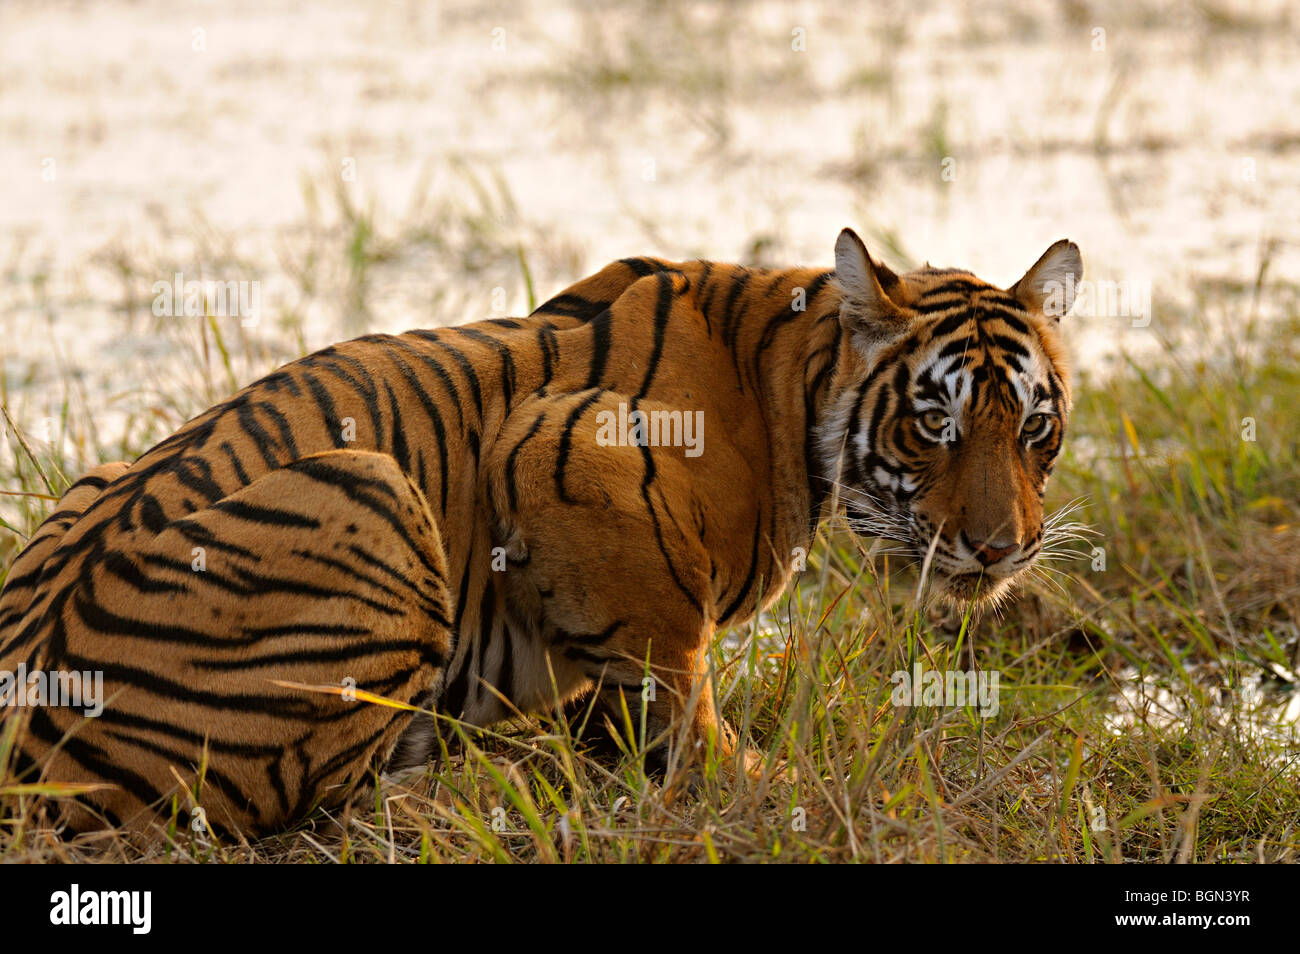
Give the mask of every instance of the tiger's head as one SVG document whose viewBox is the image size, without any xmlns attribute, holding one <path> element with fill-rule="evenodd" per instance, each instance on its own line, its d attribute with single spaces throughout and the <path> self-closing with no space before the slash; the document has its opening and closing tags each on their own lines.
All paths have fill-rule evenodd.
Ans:
<svg viewBox="0 0 1300 954">
<path fill-rule="evenodd" d="M 834 398 L 820 428 L 821 451 L 852 526 L 859 533 L 898 542 L 923 565 L 923 575 L 944 594 L 959 601 L 997 600 L 1039 555 L 1044 543 L 1043 492 L 1062 442 L 1071 402 L 1058 322 L 1070 307 L 1083 267 L 1078 247 L 1067 240 L 1056 241 L 1014 285 L 1002 290 L 961 269 L 925 268 L 899 276 L 872 259 L 858 236 L 846 228 L 837 241 L 834 279 L 841 293 L 839 319 L 845 340 Z"/>
</svg>

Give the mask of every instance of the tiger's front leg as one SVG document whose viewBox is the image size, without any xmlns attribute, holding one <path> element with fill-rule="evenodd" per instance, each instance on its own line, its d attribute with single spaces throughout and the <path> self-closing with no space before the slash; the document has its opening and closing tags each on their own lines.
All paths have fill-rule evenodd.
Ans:
<svg viewBox="0 0 1300 954">
<path fill-rule="evenodd" d="M 697 492 L 693 470 L 679 448 L 603 447 L 594 438 L 594 415 L 627 399 L 608 392 L 586 392 L 576 395 L 531 400 L 515 410 L 489 463 L 488 489 L 494 512 L 494 532 L 511 566 L 506 587 L 515 612 L 536 620 L 558 687 L 594 686 L 616 718 L 625 703 L 635 731 L 643 718 L 656 761 L 670 769 L 692 762 L 710 745 L 722 756 L 734 755 L 737 737 L 719 716 L 706 658 L 717 620 L 715 591 L 720 566 L 704 540 L 707 506 Z M 748 556 L 750 538 L 741 544 Z"/>
</svg>

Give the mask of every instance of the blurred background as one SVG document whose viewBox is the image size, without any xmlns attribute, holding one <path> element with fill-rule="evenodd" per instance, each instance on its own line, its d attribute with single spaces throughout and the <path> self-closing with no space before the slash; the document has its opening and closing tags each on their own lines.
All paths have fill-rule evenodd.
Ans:
<svg viewBox="0 0 1300 954">
<path fill-rule="evenodd" d="M 500 3 L 105 0 L 96 3 L 5 0 L 0 18 L 0 392 L 18 427 L 76 459 L 133 454 L 224 394 L 302 352 L 369 331 L 397 331 L 519 312 L 610 260 L 632 254 L 829 266 L 834 235 L 851 224 L 890 265 L 964 265 L 994 283 L 1012 283 L 1055 238 L 1070 237 L 1082 246 L 1089 278 L 1132 283 L 1150 294 L 1149 322 L 1097 312 L 1067 321 L 1080 368 L 1102 374 L 1114 352 L 1140 355 L 1155 340 L 1214 355 L 1216 338 L 1204 333 L 1289 310 L 1300 269 L 1300 76 L 1295 12 L 1285 3 L 1032 0 L 963 3 L 569 2 Z M 258 283 L 260 319 L 155 316 L 154 283 L 189 280 Z"/>
</svg>

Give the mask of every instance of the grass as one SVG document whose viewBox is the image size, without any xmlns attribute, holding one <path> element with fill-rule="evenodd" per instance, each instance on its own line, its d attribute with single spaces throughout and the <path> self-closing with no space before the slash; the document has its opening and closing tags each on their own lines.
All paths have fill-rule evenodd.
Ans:
<svg viewBox="0 0 1300 954">
<path fill-rule="evenodd" d="M 39 802 L 60 793 L 6 775 L 11 738 L 0 730 L 0 860 L 119 860 L 325 862 L 611 861 L 1276 862 L 1300 860 L 1300 739 L 1296 730 L 1300 660 L 1300 438 L 1292 418 L 1300 396 L 1295 316 L 1268 330 L 1248 322 L 1207 361 L 1186 362 L 1191 350 L 1179 342 L 1076 383 L 1076 409 L 1048 504 L 1080 506 L 1076 516 L 1095 530 L 1074 559 L 1047 565 L 1001 613 L 972 616 L 913 600 L 916 577 L 865 541 L 824 526 L 806 571 L 760 620 L 717 641 L 712 668 L 725 715 L 776 763 L 793 764 L 798 778 L 752 781 L 711 756 L 700 784 L 686 792 L 645 775 L 637 726 L 625 726 L 623 755 L 597 752 L 578 739 L 582 721 L 535 717 L 478 733 L 443 720 L 448 747 L 436 766 L 379 784 L 372 800 L 337 814 L 318 814 L 293 831 L 253 843 L 194 834 L 179 824 L 170 843 L 140 850 L 115 833 L 65 843 L 42 825 Z M 5 567 L 63 487 L 93 460 L 134 455 L 266 359 L 247 338 L 216 321 L 197 327 L 213 378 L 172 397 L 164 418 L 127 421 L 125 446 L 102 446 L 74 381 L 65 380 L 49 446 L 16 429 L 5 392 L 6 437 L 1 449 L 0 567 Z M 970 707 L 894 706 L 892 674 L 919 664 L 926 670 L 972 669 L 1000 674 L 1000 707 L 989 719 Z M 1196 314 L 1245 312 L 1267 288 L 1206 290 Z M 527 260 L 516 250 L 518 279 L 533 296 Z"/>
</svg>

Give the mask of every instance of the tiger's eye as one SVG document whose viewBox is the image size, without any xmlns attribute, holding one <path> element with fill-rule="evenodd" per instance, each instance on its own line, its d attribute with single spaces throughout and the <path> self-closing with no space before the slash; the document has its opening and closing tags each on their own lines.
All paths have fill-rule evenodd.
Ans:
<svg viewBox="0 0 1300 954">
<path fill-rule="evenodd" d="M 937 433 L 943 430 L 948 421 L 948 417 L 943 412 L 935 410 L 931 410 L 921 416 L 921 422 L 925 430 Z"/>
<path fill-rule="evenodd" d="M 1034 437 L 1043 433 L 1047 428 L 1049 419 L 1047 414 L 1034 414 L 1027 419 L 1024 424 L 1022 430 L 1022 434 L 1027 437 Z"/>
</svg>

